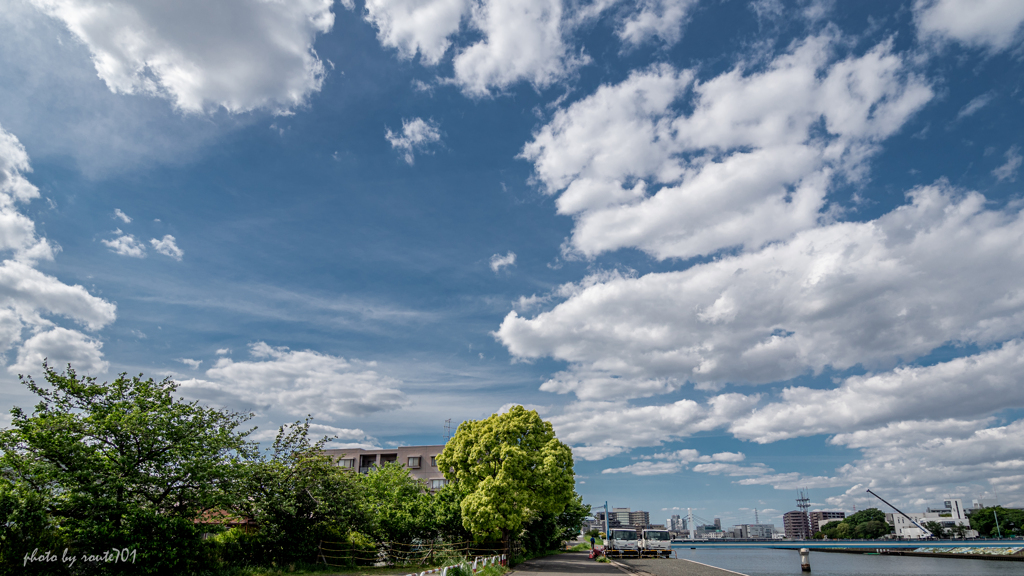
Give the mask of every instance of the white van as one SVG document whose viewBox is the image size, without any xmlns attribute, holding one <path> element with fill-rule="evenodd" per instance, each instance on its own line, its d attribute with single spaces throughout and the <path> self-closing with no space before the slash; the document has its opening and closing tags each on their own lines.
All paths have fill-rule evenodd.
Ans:
<svg viewBox="0 0 1024 576">
<path fill-rule="evenodd" d="M 671 535 L 667 530 L 649 529 L 643 530 L 643 537 L 639 543 L 643 556 L 662 556 L 666 557 L 671 555 Z"/>
</svg>

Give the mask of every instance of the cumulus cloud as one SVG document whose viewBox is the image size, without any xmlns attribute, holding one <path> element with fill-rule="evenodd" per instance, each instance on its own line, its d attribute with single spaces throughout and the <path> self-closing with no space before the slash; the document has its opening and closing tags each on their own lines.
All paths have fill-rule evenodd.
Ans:
<svg viewBox="0 0 1024 576">
<path fill-rule="evenodd" d="M 408 59 L 412 58 L 419 54 L 423 62 L 433 65 L 439 64 L 451 44 L 450 36 L 457 32 L 463 19 L 467 17 L 473 4 L 470 0 L 367 0 L 365 4 L 365 19 L 378 29 L 377 38 L 383 46 L 397 49 L 399 56 Z"/>
<path fill-rule="evenodd" d="M 1024 323 L 1024 216 L 1018 208 L 988 210 L 980 193 L 961 193 L 942 184 L 912 190 L 909 203 L 873 221 L 838 223 L 802 232 L 789 241 L 772 244 L 759 251 L 724 258 L 681 271 L 613 278 L 572 290 L 567 300 L 529 319 L 510 311 L 495 335 L 516 358 L 551 357 L 571 363 L 569 369 L 544 383 L 545 390 L 592 398 L 611 390 L 609 382 L 620 382 L 616 392 L 624 397 L 656 394 L 689 382 L 712 389 L 726 383 L 768 383 L 832 368 L 845 369 L 860 364 L 871 370 L 890 369 L 902 361 L 910 361 L 950 341 L 993 345 L 1018 336 Z"/>
<path fill-rule="evenodd" d="M 1005 181 L 1014 182 L 1020 167 L 1024 159 L 1021 155 L 1019 146 L 1013 146 L 1005 153 L 1006 163 L 993 170 L 992 173 L 1000 182 Z"/>
<path fill-rule="evenodd" d="M 167 98 L 181 111 L 195 113 L 221 108 L 235 114 L 261 108 L 281 112 L 303 105 L 310 94 L 320 90 L 326 72 L 312 47 L 317 34 L 329 32 L 334 24 L 333 0 L 298 0 L 287 2 L 251 2 L 247 0 L 229 0 L 215 3 L 196 1 L 165 3 L 138 2 L 127 0 L 30 0 L 43 12 L 63 22 L 90 50 L 97 73 L 113 93 L 148 94 Z"/>
<path fill-rule="evenodd" d="M 494 273 L 498 273 L 502 268 L 515 265 L 516 259 L 516 254 L 510 250 L 506 255 L 495 254 L 491 256 L 490 263 L 490 267 Z"/>
<path fill-rule="evenodd" d="M 54 367 L 69 362 L 86 372 L 105 372 L 108 365 L 102 358 L 102 343 L 75 330 L 58 326 L 55 321 L 60 317 L 92 331 L 98 330 L 116 320 L 116 306 L 92 295 L 81 285 L 69 285 L 36 269 L 37 260 L 54 258 L 54 251 L 48 242 L 36 234 L 34 222 L 18 211 L 18 205 L 39 197 L 38 189 L 23 176 L 31 171 L 28 155 L 17 138 L 0 127 L 0 252 L 5 257 L 0 263 L 0 358 L 6 363 L 5 353 L 13 347 L 19 346 L 15 363 L 8 368 L 11 372 L 38 372 L 44 358 L 49 357 Z M 31 336 L 23 342 L 23 332 L 30 330 Z"/>
<path fill-rule="evenodd" d="M 310 350 L 292 351 L 285 347 L 272 347 L 262 341 L 250 345 L 251 361 L 235 361 L 227 357 L 220 357 L 213 366 L 205 372 L 206 379 L 195 379 L 182 382 L 182 388 L 194 396 L 205 397 L 215 396 L 231 398 L 234 405 L 245 403 L 258 407 L 270 407 L 298 416 L 310 414 L 315 417 L 330 420 L 340 416 L 350 416 L 397 409 L 407 404 L 406 396 L 397 387 L 401 382 L 374 371 L 375 363 L 351 360 Z"/>
<path fill-rule="evenodd" d="M 415 118 L 411 120 L 403 120 L 403 128 L 400 134 L 387 129 L 385 136 L 393 148 L 402 152 L 404 160 L 410 165 L 414 165 L 414 151 L 424 152 L 431 144 L 439 142 L 441 138 L 438 124 L 432 120 L 425 121 L 421 118 Z"/>
<path fill-rule="evenodd" d="M 41 373 L 43 360 L 48 360 L 50 366 L 59 369 L 70 363 L 79 373 L 91 375 L 106 373 L 110 364 L 103 359 L 101 342 L 86 336 L 80 332 L 60 327 L 56 327 L 37 334 L 27 339 L 18 351 L 17 361 L 7 368 L 9 372 L 22 374 Z"/>
<path fill-rule="evenodd" d="M 881 374 L 849 377 L 836 388 L 823 390 L 797 386 L 784 388 L 779 401 L 769 403 L 738 419 L 728 428 L 738 438 L 764 443 L 802 436 L 843 433 L 847 435 L 856 431 L 878 427 L 890 422 L 912 420 L 926 414 L 930 419 L 945 417 L 968 418 L 990 414 L 1008 407 L 1024 407 L 1024 391 L 1019 376 L 1024 368 L 1024 342 L 1013 340 L 994 350 L 926 367 L 905 367 Z M 839 442 L 846 443 L 849 436 L 842 436 Z"/>
<path fill-rule="evenodd" d="M 571 34 L 576 21 L 576 15 L 567 13 L 561 0 L 430 0 L 423 2 L 369 0 L 366 7 L 366 19 L 378 29 L 378 39 L 382 45 L 396 49 L 401 58 L 412 58 L 419 54 L 422 62 L 432 65 L 440 62 L 452 44 L 452 37 L 464 28 L 479 38 L 453 54 L 454 77 L 450 79 L 468 95 L 480 97 L 489 95 L 493 89 L 501 90 L 521 81 L 529 82 L 540 89 L 563 79 L 588 60 L 572 49 Z"/>
<path fill-rule="evenodd" d="M 334 438 L 324 446 L 329 449 L 340 448 L 363 448 L 370 449 L 379 446 L 379 441 L 361 429 L 355 428 L 344 428 L 311 422 L 309 426 L 310 436 L 315 438 L 324 437 L 330 437 Z M 283 425 L 277 428 L 258 429 L 249 436 L 249 440 L 262 441 L 275 440 L 280 428 L 284 428 L 286 432 L 294 426 L 294 423 Z"/>
<path fill-rule="evenodd" d="M 115 209 L 114 213 L 114 217 L 119 219 L 123 221 L 123 222 L 127 224 L 132 222 L 132 218 L 127 215 L 119 209 Z"/>
<path fill-rule="evenodd" d="M 144 258 L 146 255 L 145 245 L 130 234 L 125 233 L 119 229 L 114 231 L 116 237 L 110 240 L 104 239 L 100 241 L 109 248 L 113 252 L 119 255 L 138 258 Z"/>
<path fill-rule="evenodd" d="M 1024 444 L 1019 439 L 1024 436 L 1024 419 L 1002 426 L 991 427 L 989 421 L 948 419 L 890 423 L 883 427 L 836 436 L 830 440 L 833 444 L 860 449 L 861 457 L 849 464 L 839 467 L 834 476 L 806 476 L 796 472 L 757 475 L 737 481 L 741 485 L 770 485 L 778 489 L 849 487 L 845 492 L 827 499 L 829 506 L 850 507 L 855 504 L 878 503 L 864 493 L 866 489 L 883 489 L 896 501 L 908 502 L 912 505 L 924 506 L 934 499 L 932 488 L 937 480 L 953 485 L 987 484 L 1003 495 L 1019 494 L 1024 484 Z"/>
<path fill-rule="evenodd" d="M 641 0 L 638 4 L 637 11 L 629 16 L 616 31 L 621 40 L 634 46 L 639 45 L 656 38 L 667 45 L 672 45 L 679 41 L 689 13 L 693 7 L 697 5 L 697 0 Z"/>
<path fill-rule="evenodd" d="M 557 195 L 557 212 L 576 218 L 569 247 L 587 257 L 626 247 L 636 247 L 658 258 L 687 258 L 734 246 L 757 247 L 819 224 L 827 192 L 837 176 L 856 181 L 864 176 L 866 159 L 934 95 L 930 87 L 892 49 L 891 42 L 883 42 L 860 56 L 834 58 L 841 39 L 828 34 L 803 39 L 760 70 L 749 71 L 744 63 L 703 83 L 692 72 L 663 64 L 634 72 L 620 84 L 602 86 L 593 94 L 563 109 L 524 146 L 521 156 L 534 164 L 535 178 L 547 194 Z"/>
<path fill-rule="evenodd" d="M 598 460 L 628 451 L 636 447 L 656 446 L 701 432 L 722 427 L 736 418 L 749 412 L 758 401 L 757 397 L 735 394 L 723 394 L 711 398 L 704 405 L 688 398 L 670 404 L 638 407 L 625 405 L 621 402 L 578 402 L 568 405 L 563 413 L 550 418 L 560 439 L 573 446 L 574 455 L 585 460 Z"/>
<path fill-rule="evenodd" d="M 938 39 L 954 41 L 970 46 L 985 48 L 994 52 L 1009 48 L 1019 41 L 1021 36 L 1021 27 L 1024 22 L 1024 4 L 1016 0 L 916 0 L 913 9 L 915 22 L 918 28 L 918 34 L 921 39 Z"/>
<path fill-rule="evenodd" d="M 165 235 L 162 239 L 158 240 L 154 238 L 150 240 L 150 243 L 157 252 L 172 258 L 178 261 L 181 261 L 184 253 L 176 244 L 176 240 L 174 236 L 170 235 Z"/>
<path fill-rule="evenodd" d="M 692 463 L 698 463 L 693 467 L 694 471 L 715 475 L 724 474 L 735 476 L 746 476 L 766 474 L 772 471 L 763 464 L 758 463 L 748 466 L 740 466 L 734 463 L 745 460 L 745 455 L 741 453 L 725 452 L 708 455 L 702 455 L 697 451 L 690 448 L 667 453 L 660 453 L 650 456 L 642 457 L 643 461 L 623 467 L 602 470 L 602 473 L 628 473 L 642 476 L 668 474 L 675 473 Z"/>
</svg>

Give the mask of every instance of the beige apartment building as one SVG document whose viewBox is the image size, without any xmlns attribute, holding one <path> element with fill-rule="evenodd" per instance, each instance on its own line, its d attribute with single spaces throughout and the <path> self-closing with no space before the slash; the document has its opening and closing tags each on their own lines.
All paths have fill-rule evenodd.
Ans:
<svg viewBox="0 0 1024 576">
<path fill-rule="evenodd" d="M 339 466 L 352 469 L 360 473 L 368 473 L 371 468 L 390 462 L 399 463 L 408 469 L 411 477 L 423 480 L 430 491 L 438 490 L 448 482 L 437 466 L 436 457 L 443 451 L 444 445 L 431 445 L 429 446 L 414 446 L 367 450 L 357 448 L 335 449 L 329 449 L 322 451 L 333 458 Z"/>
</svg>

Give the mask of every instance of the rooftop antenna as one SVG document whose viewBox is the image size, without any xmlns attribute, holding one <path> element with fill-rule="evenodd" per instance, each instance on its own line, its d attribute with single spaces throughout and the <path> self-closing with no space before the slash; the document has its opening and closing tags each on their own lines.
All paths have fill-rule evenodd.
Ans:
<svg viewBox="0 0 1024 576">
<path fill-rule="evenodd" d="M 453 419 L 449 418 L 445 420 L 445 428 L 444 426 L 445 431 L 444 444 L 446 444 L 451 438 L 451 423 Z"/>
</svg>

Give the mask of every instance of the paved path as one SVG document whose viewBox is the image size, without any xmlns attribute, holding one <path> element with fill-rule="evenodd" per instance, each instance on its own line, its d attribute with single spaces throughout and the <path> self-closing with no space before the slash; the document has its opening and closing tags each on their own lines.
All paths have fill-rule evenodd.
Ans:
<svg viewBox="0 0 1024 576">
<path fill-rule="evenodd" d="M 600 563 L 590 559 L 587 553 L 564 553 L 533 559 L 516 566 L 513 571 L 516 574 L 541 574 L 553 576 L 562 575 L 605 574 L 619 576 L 623 576 L 622 572 L 610 563 Z"/>
<path fill-rule="evenodd" d="M 738 573 L 685 559 L 673 559 L 638 559 L 622 560 L 617 562 L 626 566 L 626 571 L 636 576 L 737 576 L 747 576 Z"/>
<path fill-rule="evenodd" d="M 690 576 L 736 576 L 738 573 L 682 559 L 618 560 L 608 563 L 600 563 L 588 558 L 587 553 L 564 553 L 530 560 L 515 567 L 514 573 L 545 575 L 546 576 L 604 574 L 618 576 Z"/>
</svg>

